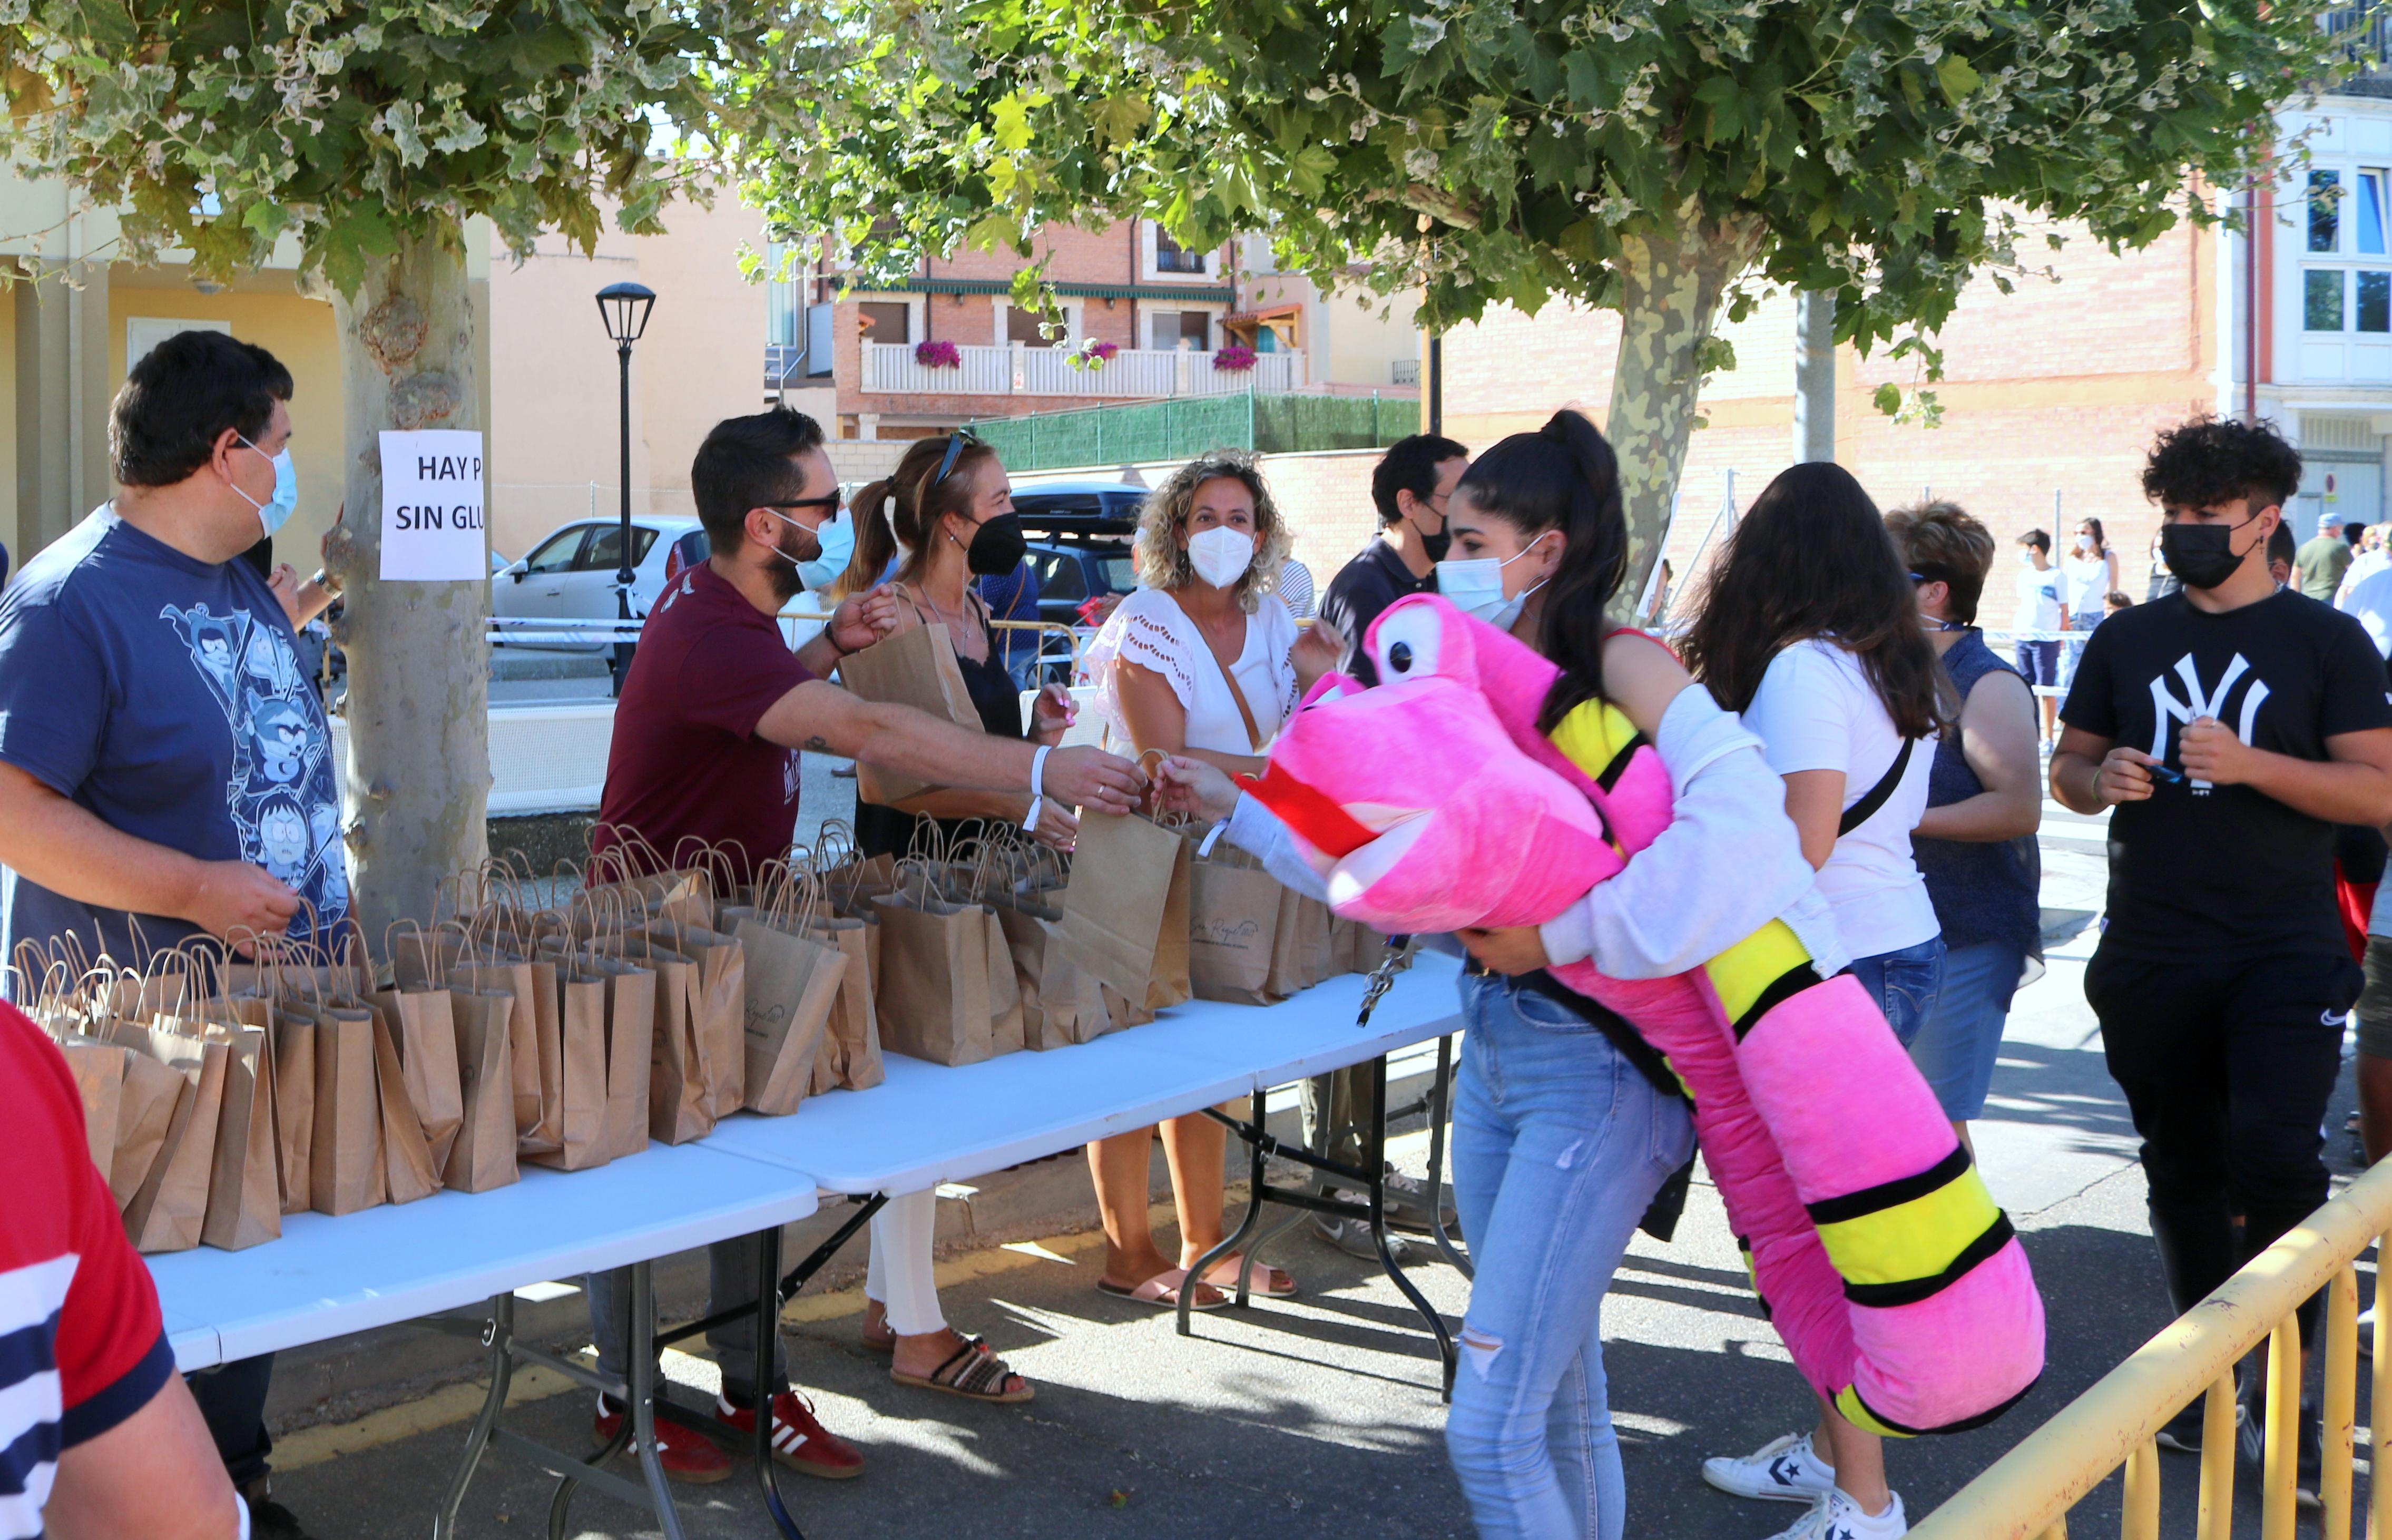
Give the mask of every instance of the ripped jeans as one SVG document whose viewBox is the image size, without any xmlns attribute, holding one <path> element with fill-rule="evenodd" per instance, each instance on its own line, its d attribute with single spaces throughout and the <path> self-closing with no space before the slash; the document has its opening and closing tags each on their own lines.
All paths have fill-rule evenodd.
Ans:
<svg viewBox="0 0 2392 1540">
<path fill-rule="evenodd" d="M 1466 1033 L 1452 1121 L 1455 1200 L 1476 1271 L 1447 1435 L 1450 1455 L 1481 1537 L 1619 1540 L 1626 1519 L 1623 1471 L 1608 1412 L 1599 1330 L 1600 1303 L 1631 1236 L 1661 1184 L 1691 1154 L 1695 1138 L 1686 1104 L 1657 1090 L 1596 1028 L 1558 1002 L 1491 976 L 1466 976 L 1460 981 Z"/>
</svg>

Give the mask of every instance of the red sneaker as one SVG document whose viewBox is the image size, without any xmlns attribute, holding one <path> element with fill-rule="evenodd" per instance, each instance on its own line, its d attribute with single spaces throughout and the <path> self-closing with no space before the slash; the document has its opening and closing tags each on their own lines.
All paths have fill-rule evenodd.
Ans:
<svg viewBox="0 0 2392 1540">
<path fill-rule="evenodd" d="M 656 1427 L 659 1462 L 669 1480 L 694 1484 L 711 1484 L 727 1479 L 732 1472 L 732 1460 L 720 1447 L 695 1430 L 656 1418 Z M 595 1421 L 595 1432 L 601 1440 L 610 1441 L 623 1430 L 626 1413 L 613 1409 L 602 1397 Z M 637 1456 L 635 1438 L 627 1443 L 626 1453 Z"/>
<path fill-rule="evenodd" d="M 849 1480 L 861 1474 L 864 1464 L 859 1452 L 820 1425 L 809 1402 L 794 1391 L 783 1391 L 774 1397 L 772 1443 L 774 1459 L 808 1476 L 831 1480 Z M 718 1396 L 718 1417 L 753 1438 L 755 1410 L 736 1406 Z"/>
</svg>

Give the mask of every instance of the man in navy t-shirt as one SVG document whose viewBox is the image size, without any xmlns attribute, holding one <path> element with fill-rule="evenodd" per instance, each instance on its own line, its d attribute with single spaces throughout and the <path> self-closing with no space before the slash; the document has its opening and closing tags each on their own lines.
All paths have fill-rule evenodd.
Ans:
<svg viewBox="0 0 2392 1540">
<path fill-rule="evenodd" d="M 287 932 L 308 940 L 343 924 L 350 907 L 328 728 L 280 601 L 241 554 L 290 517 L 296 497 L 289 458 L 291 375 L 267 351 L 218 333 L 190 330 L 164 341 L 136 365 L 110 408 L 110 439 L 118 496 L 28 563 L 0 599 L 0 962 L 19 964 L 20 944 L 46 954 L 72 938 L 84 956 L 138 965 L 140 946 Z M 262 1420 L 271 1357 L 234 1363 L 198 1378 L 193 1387 L 234 1482 L 251 1497 L 259 1536 L 299 1534 L 295 1521 L 264 1498 L 268 1442 Z"/>
</svg>

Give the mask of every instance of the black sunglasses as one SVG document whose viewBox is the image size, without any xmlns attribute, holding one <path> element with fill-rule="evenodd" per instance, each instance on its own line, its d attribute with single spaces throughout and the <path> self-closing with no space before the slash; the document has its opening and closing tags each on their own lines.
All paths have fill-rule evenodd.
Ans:
<svg viewBox="0 0 2392 1540">
<path fill-rule="evenodd" d="M 952 472 L 966 445 L 978 445 L 981 441 L 968 430 L 959 429 L 949 435 L 949 442 L 938 472 L 929 485 L 934 486 L 942 484 Z"/>
<path fill-rule="evenodd" d="M 836 489 L 826 497 L 760 505 L 769 509 L 785 511 L 811 508 L 823 508 L 834 512 L 844 505 L 844 493 Z"/>
</svg>

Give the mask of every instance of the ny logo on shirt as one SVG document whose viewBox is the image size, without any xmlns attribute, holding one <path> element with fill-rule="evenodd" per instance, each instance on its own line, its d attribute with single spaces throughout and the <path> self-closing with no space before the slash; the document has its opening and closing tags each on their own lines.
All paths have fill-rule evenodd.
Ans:
<svg viewBox="0 0 2392 1540">
<path fill-rule="evenodd" d="M 2188 653 L 2174 664 L 2173 673 L 2183 681 L 2188 697 L 2178 702 L 2164 673 L 2152 677 L 2149 685 L 2154 707 L 2153 739 L 2148 752 L 2154 760 L 2166 760 L 2172 723 L 2188 724 L 2204 716 L 2225 723 L 2228 700 L 2252 666 L 2238 652 L 2230 661 L 2214 692 L 2204 692 L 2193 656 Z M 2235 732 L 2242 743 L 2250 744 L 2256 714 L 2271 692 L 2266 682 L 2253 675 L 2244 690 Z M 2195 795 L 2205 795 L 2213 788 L 2207 781 L 2194 780 L 2190 783 Z"/>
</svg>

